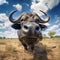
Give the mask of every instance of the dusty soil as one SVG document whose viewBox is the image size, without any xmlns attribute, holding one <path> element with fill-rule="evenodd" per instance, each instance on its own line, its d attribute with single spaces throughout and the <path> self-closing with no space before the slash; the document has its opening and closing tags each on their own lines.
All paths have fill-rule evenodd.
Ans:
<svg viewBox="0 0 60 60">
<path fill-rule="evenodd" d="M 33 56 L 33 53 L 29 52 L 25 50 L 24 49 L 24 48 L 21 44 L 18 39 L 0 39 L 0 60 L 32 60 Z M 49 47 L 56 46 L 56 48 L 54 48 L 53 47 L 52 52 L 48 53 L 47 56 L 48 60 L 60 60 L 60 38 L 53 38 L 51 39 L 44 39 L 40 42 L 43 43 L 45 45 L 47 45 Z M 40 60 L 41 60 L 41 59 L 40 58 Z"/>
</svg>

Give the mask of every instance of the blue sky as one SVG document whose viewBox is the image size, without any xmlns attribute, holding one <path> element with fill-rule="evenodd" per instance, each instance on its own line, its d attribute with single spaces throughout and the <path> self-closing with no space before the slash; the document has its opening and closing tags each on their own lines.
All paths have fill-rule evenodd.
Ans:
<svg viewBox="0 0 60 60">
<path fill-rule="evenodd" d="M 38 14 L 40 16 L 42 16 L 42 13 L 38 10 L 43 10 L 43 11 L 48 13 L 50 17 L 50 21 L 44 25 L 47 25 L 48 27 L 46 31 L 42 31 L 45 33 L 43 34 L 49 35 L 47 33 L 50 31 L 55 31 L 56 33 L 56 35 L 60 35 L 60 0 L 0 0 L 0 36 L 4 37 L 2 36 L 4 36 L 8 38 L 16 38 L 17 36 L 17 31 L 12 28 L 11 27 L 12 23 L 10 22 L 8 17 L 10 12 L 17 9 L 18 11 L 19 12 L 15 13 L 13 17 L 16 18 L 21 14 L 24 12 L 30 12 L 28 13 L 34 12 Z"/>
</svg>

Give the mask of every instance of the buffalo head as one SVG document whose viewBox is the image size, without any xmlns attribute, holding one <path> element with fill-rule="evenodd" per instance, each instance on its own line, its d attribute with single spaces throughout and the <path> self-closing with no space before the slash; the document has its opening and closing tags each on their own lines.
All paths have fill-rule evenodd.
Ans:
<svg viewBox="0 0 60 60">
<path fill-rule="evenodd" d="M 18 10 L 14 11 L 10 14 L 9 19 L 13 24 L 12 26 L 14 29 L 18 29 L 18 35 L 19 39 L 22 43 L 24 46 L 33 44 L 33 45 L 39 41 L 40 40 L 42 40 L 42 35 L 41 30 L 46 28 L 46 26 L 40 23 L 47 23 L 48 22 L 50 18 L 47 13 L 44 12 L 40 10 L 44 15 L 45 13 L 46 19 L 43 19 L 40 17 L 35 13 L 24 13 L 19 17 L 17 19 L 13 19 L 12 15 Z"/>
</svg>

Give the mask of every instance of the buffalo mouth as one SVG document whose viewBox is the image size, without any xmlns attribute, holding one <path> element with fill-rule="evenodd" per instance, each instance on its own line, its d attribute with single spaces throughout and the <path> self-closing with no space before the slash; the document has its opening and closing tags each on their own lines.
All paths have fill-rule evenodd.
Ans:
<svg viewBox="0 0 60 60">
<path fill-rule="evenodd" d="M 37 38 L 27 38 L 28 40 L 28 44 L 32 44 L 36 42 L 37 42 Z"/>
<path fill-rule="evenodd" d="M 29 45 L 36 44 L 38 42 L 38 38 L 36 37 L 24 37 L 21 39 Z"/>
<path fill-rule="evenodd" d="M 26 42 L 29 43 L 36 43 L 42 40 L 42 35 L 41 37 L 34 35 L 30 35 L 32 36 L 23 36 L 21 39 Z"/>
</svg>

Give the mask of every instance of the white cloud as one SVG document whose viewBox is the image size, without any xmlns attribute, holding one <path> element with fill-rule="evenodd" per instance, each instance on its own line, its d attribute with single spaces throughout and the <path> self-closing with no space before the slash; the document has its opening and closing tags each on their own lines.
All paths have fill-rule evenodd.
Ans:
<svg viewBox="0 0 60 60">
<path fill-rule="evenodd" d="M 60 36 L 60 29 L 59 27 L 56 31 L 56 35 Z"/>
<path fill-rule="evenodd" d="M 55 16 L 55 21 L 56 25 L 58 23 L 60 23 L 60 16 L 56 15 Z"/>
<path fill-rule="evenodd" d="M 50 26 L 49 25 L 48 29 L 42 32 L 43 34 L 47 34 L 45 35 L 49 37 L 48 32 L 53 31 L 57 32 L 56 33 L 55 35 L 60 35 L 60 24 L 55 25 L 57 24 L 55 24 Z"/>
<path fill-rule="evenodd" d="M 10 27 L 5 31 L 4 32 L 0 31 L 0 37 L 12 38 L 18 38 L 17 31 Z"/>
<path fill-rule="evenodd" d="M 17 31 L 10 27 L 9 29 L 11 29 L 6 31 L 5 30 L 4 34 L 6 38 L 18 38 Z"/>
<path fill-rule="evenodd" d="M 58 26 L 60 25 L 54 25 L 52 26 L 47 29 L 48 31 L 52 31 L 60 27 Z"/>
<path fill-rule="evenodd" d="M 20 11 L 22 9 L 22 5 L 18 4 L 12 6 L 16 8 L 16 9 Z"/>
<path fill-rule="evenodd" d="M 42 13 L 38 10 L 44 10 L 42 11 L 46 12 L 50 9 L 54 8 L 56 6 L 60 3 L 60 0 L 32 0 L 31 10 L 33 10 L 33 12 L 37 13 L 39 15 Z M 38 1 L 38 3 L 35 2 Z"/>
<path fill-rule="evenodd" d="M 56 30 L 56 32 L 60 32 L 60 28 Z"/>
<path fill-rule="evenodd" d="M 7 21 L 3 24 L 7 27 L 8 27 L 12 25 L 14 23 L 9 22 L 11 21 Z"/>
<path fill-rule="evenodd" d="M 8 4 L 9 3 L 5 0 L 0 0 L 0 5 L 4 4 L 4 3 Z"/>
<path fill-rule="evenodd" d="M 0 16 L 0 21 L 5 23 L 0 23 L 0 29 L 6 29 L 4 32 L 4 33 L 0 31 L 0 36 L 3 37 L 3 36 L 7 38 L 15 38 L 13 37 L 17 38 L 17 31 L 12 28 L 11 27 L 12 23 L 10 22 L 8 17 L 5 13 L 1 13 Z"/>
<path fill-rule="evenodd" d="M 0 37 L 4 37 L 4 33 L 2 32 L 0 32 Z"/>
<path fill-rule="evenodd" d="M 60 21 L 60 20 L 56 20 L 55 23 L 59 23 Z"/>
<path fill-rule="evenodd" d="M 8 19 L 7 15 L 4 13 L 0 13 L 0 21 L 7 21 Z"/>
<path fill-rule="evenodd" d="M 9 20 L 8 16 L 4 13 L 0 13 L 0 21 L 4 22 L 4 23 L 3 27 L 7 27 L 12 25 L 12 24 Z"/>
<path fill-rule="evenodd" d="M 48 8 L 51 9 L 56 6 L 60 3 L 60 0 L 49 0 L 51 1 L 46 0 Z"/>
<path fill-rule="evenodd" d="M 33 2 L 32 3 L 31 8 L 33 11 L 34 12 L 38 14 L 40 16 L 42 13 L 38 10 L 42 10 L 46 12 L 48 9 L 44 4 L 38 3 L 37 4 Z"/>
<path fill-rule="evenodd" d="M 1 28 L 5 25 L 3 23 L 0 23 L 0 28 Z"/>
<path fill-rule="evenodd" d="M 60 36 L 60 32 L 57 32 L 55 36 Z"/>
</svg>

